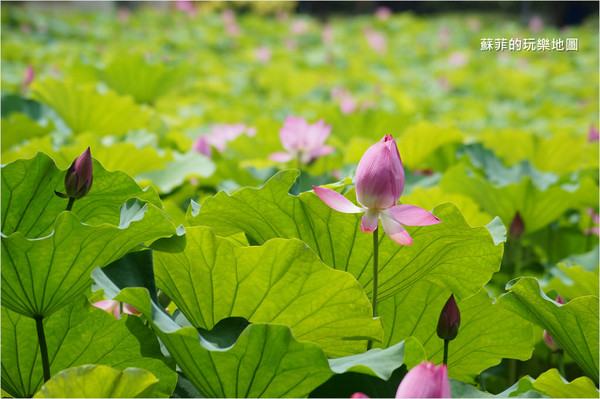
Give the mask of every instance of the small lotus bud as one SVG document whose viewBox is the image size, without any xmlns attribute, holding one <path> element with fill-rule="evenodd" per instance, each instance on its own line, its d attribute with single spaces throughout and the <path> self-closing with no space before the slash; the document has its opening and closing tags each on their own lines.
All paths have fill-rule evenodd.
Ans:
<svg viewBox="0 0 600 399">
<path fill-rule="evenodd" d="M 65 178 L 65 188 L 67 197 L 75 199 L 79 199 L 88 193 L 92 185 L 93 175 L 92 159 L 91 157 L 90 148 L 88 147 L 71 165 L 67 171 Z"/>
<path fill-rule="evenodd" d="M 445 340 L 453 340 L 457 335 L 460 323 L 460 312 L 452 294 L 442 309 L 438 323 L 437 329 L 437 333 L 439 337 Z"/>
<path fill-rule="evenodd" d="M 509 228 L 509 233 L 511 238 L 513 238 L 517 240 L 521 238 L 525 230 L 524 222 L 521 217 L 518 211 L 516 213 L 513 219 Z"/>
<path fill-rule="evenodd" d="M 562 348 L 556 343 L 551 335 L 545 330 L 543 332 L 543 340 L 544 342 L 552 352 L 556 352 Z M 559 295 L 558 295 L 556 299 L 556 302 L 562 305 L 564 302 L 563 298 Z"/>
</svg>

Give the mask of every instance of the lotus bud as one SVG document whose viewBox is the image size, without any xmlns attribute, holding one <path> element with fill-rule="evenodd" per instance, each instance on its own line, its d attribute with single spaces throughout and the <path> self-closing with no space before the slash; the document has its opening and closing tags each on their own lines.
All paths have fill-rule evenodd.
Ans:
<svg viewBox="0 0 600 399">
<path fill-rule="evenodd" d="M 452 294 L 441 311 L 440 317 L 438 322 L 437 331 L 438 336 L 443 339 L 449 341 L 454 339 L 457 335 L 460 323 L 460 312 Z"/>
<path fill-rule="evenodd" d="M 556 352 L 562 349 L 554 340 L 552 336 L 545 330 L 543 332 L 543 340 L 548 347 L 552 352 Z M 556 302 L 562 305 L 564 302 L 563 298 L 559 295 L 558 295 L 556 299 Z"/>
<path fill-rule="evenodd" d="M 351 399 L 361 399 L 370 398 L 369 396 L 364 394 L 364 393 L 361 392 L 357 392 L 350 396 Z"/>
<path fill-rule="evenodd" d="M 371 146 L 365 153 L 358 164 L 355 181 L 357 200 L 362 206 L 372 209 L 386 209 L 396 205 L 403 191 L 405 180 L 405 175 L 404 170 L 396 143 L 391 135 L 386 135 L 381 141 Z"/>
<path fill-rule="evenodd" d="M 451 394 L 450 385 L 446 365 L 435 366 L 433 362 L 429 363 L 425 361 L 409 371 L 404 377 L 399 386 L 395 398 L 450 398 Z"/>
<path fill-rule="evenodd" d="M 90 148 L 88 147 L 71 165 L 67 171 L 65 178 L 65 182 L 66 196 L 75 199 L 80 199 L 88 193 L 92 185 L 93 177 L 93 169 Z"/>
<path fill-rule="evenodd" d="M 521 217 L 519 212 L 516 212 L 516 213 L 513 219 L 509 228 L 509 233 L 510 237 L 516 240 L 519 240 L 522 236 L 525 230 L 524 222 L 522 218 Z"/>
</svg>

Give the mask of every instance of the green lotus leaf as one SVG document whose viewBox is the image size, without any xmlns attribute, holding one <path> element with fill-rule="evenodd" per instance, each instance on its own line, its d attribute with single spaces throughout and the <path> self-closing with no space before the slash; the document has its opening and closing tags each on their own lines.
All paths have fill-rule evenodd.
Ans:
<svg viewBox="0 0 600 399">
<path fill-rule="evenodd" d="M 244 188 L 231 195 L 221 192 L 205 200 L 201 207 L 194 204 L 188 210 L 189 224 L 210 226 L 219 235 L 227 236 L 241 231 L 259 244 L 276 237 L 301 239 L 311 247 L 327 265 L 354 274 L 369 295 L 371 291 L 372 245 L 372 236 L 361 232 L 359 228 L 361 215 L 339 213 L 328 207 L 312 192 L 303 193 L 298 196 L 288 195 L 289 189 L 298 176 L 298 171 L 290 170 L 278 173 L 259 189 Z M 432 212 L 444 222 L 433 226 L 407 228 L 414 240 L 411 246 L 399 246 L 382 233 L 380 237 L 379 256 L 379 298 L 384 299 L 422 280 L 428 280 L 449 288 L 460 298 L 467 297 L 478 291 L 499 268 L 503 250 L 502 245 L 495 245 L 489 231 L 484 227 L 472 228 L 467 224 L 459 210 L 452 203 L 438 205 Z M 345 194 L 348 199 L 355 200 L 354 190 L 350 190 Z"/>
<path fill-rule="evenodd" d="M 273 239 L 261 246 L 243 247 L 229 239 L 217 237 L 211 229 L 206 227 L 189 227 L 185 235 L 186 245 L 182 252 L 154 252 L 154 264 L 157 284 L 177 305 L 194 327 L 210 329 L 220 320 L 229 317 L 243 317 L 254 323 L 272 323 L 290 326 L 296 339 L 318 343 L 328 355 L 335 356 L 351 355 L 365 351 L 368 338 L 379 340 L 383 338 L 380 320 L 373 319 L 370 303 L 357 281 L 349 274 L 329 268 L 300 240 Z"/>
<path fill-rule="evenodd" d="M 148 63 L 141 54 L 125 55 L 119 54 L 113 58 L 105 68 L 96 70 L 98 77 L 105 82 L 113 89 L 120 94 L 125 95 L 131 95 L 139 103 L 152 103 L 157 99 L 180 85 L 189 75 L 187 68 L 181 67 L 169 67 L 162 63 Z"/>
<path fill-rule="evenodd" d="M 458 301 L 461 317 L 461 323 L 457 337 L 449 343 L 448 370 L 450 377 L 470 382 L 482 371 L 501 362 L 503 358 L 526 360 L 530 358 L 534 347 L 533 329 L 530 322 L 497 305 L 493 305 L 484 288 L 480 293 L 466 299 Z M 443 357 L 443 340 L 437 336 L 437 326 L 440 313 L 450 295 L 448 290 L 427 282 L 420 282 L 379 303 L 378 314 L 382 317 L 385 330 L 383 348 L 402 341 L 411 335 L 423 344 L 428 360 L 441 364 Z"/>
<path fill-rule="evenodd" d="M 4 149 L 10 148 L 14 145 L 29 139 L 47 134 L 54 129 L 54 125 L 50 122 L 46 126 L 42 126 L 34 121 L 27 115 L 23 113 L 14 113 L 5 118 L 1 118 L 1 128 L 2 132 L 1 143 Z"/>
<path fill-rule="evenodd" d="M 19 160 L 7 165 L 2 166 L 1 174 L 2 180 L 2 233 L 6 236 L 18 231 L 28 238 L 46 237 L 55 227 L 55 221 L 60 213 L 64 211 L 68 201 L 57 196 L 54 191 L 64 192 L 64 179 L 66 171 L 59 170 L 52 159 L 43 153 L 38 153 L 33 159 Z M 99 225 L 105 223 L 119 225 L 121 216 L 117 210 L 128 199 L 135 197 L 148 202 L 158 207 L 162 207 L 159 197 L 153 189 L 142 190 L 131 177 L 122 172 L 108 172 L 94 159 L 93 164 L 94 177 L 92 187 L 88 194 L 74 203 L 72 211 L 83 222 L 89 225 Z"/>
<path fill-rule="evenodd" d="M 598 315 L 599 301 L 597 296 L 586 296 L 575 298 L 562 306 L 549 298 L 541 291 L 538 281 L 531 277 L 524 277 L 508 284 L 507 288 L 510 292 L 499 298 L 499 304 L 538 325 L 548 331 L 553 338 L 593 381 L 598 383 L 599 341 L 599 335 L 598 331 L 599 319 Z"/>
<path fill-rule="evenodd" d="M 64 370 L 60 372 L 44 384 L 41 390 L 35 394 L 33 398 L 143 398 L 150 397 L 158 381 L 156 377 L 148 371 L 142 369 L 131 367 L 121 371 L 111 367 L 102 365 L 85 365 Z"/>
<path fill-rule="evenodd" d="M 276 324 L 249 324 L 245 319 L 237 317 L 223 319 L 210 331 L 177 324 L 156 302 L 156 289 L 152 278 L 152 258 L 149 250 L 134 254 L 130 254 L 106 268 L 94 270 L 95 290 L 102 289 L 106 297 L 132 304 L 148 318 L 153 328 L 190 381 L 205 395 L 212 397 L 303 397 L 336 373 L 358 372 L 378 378 L 387 379 L 404 364 L 415 365 L 425 357 L 421 345 L 412 338 L 385 349 L 374 349 L 362 354 L 328 360 L 319 346 L 309 342 L 299 342 L 292 335 L 292 331 L 289 327 Z"/>
<path fill-rule="evenodd" d="M 524 222 L 526 232 L 531 233 L 547 225 L 557 219 L 569 208 L 578 208 L 585 205 L 592 206 L 598 203 L 598 187 L 590 178 L 583 178 L 576 186 L 563 186 L 553 185 L 544 190 L 537 188 L 530 178 L 525 178 L 520 182 L 498 187 L 470 171 L 463 165 L 455 165 L 444 173 L 441 182 L 442 191 L 467 195 L 480 204 L 483 210 L 490 214 L 499 216 L 508 228 L 515 214 L 519 212 Z"/>
<path fill-rule="evenodd" d="M 88 84 L 78 85 L 70 80 L 46 79 L 42 81 L 35 81 L 31 87 L 34 99 L 53 108 L 75 135 L 86 132 L 102 135 L 122 135 L 133 129 L 138 129 L 146 127 L 150 116 L 150 112 L 136 104 L 131 97 L 125 97 L 111 91 L 102 94 L 98 92 L 94 84 Z"/>
<path fill-rule="evenodd" d="M 596 295 L 600 292 L 598 267 L 593 271 L 587 270 L 581 266 L 575 265 L 568 266 L 566 263 L 560 263 L 555 267 L 551 268 L 550 272 L 552 276 L 544 287 L 545 291 L 554 290 L 564 298 L 571 299 L 581 296 L 592 295 Z M 596 264 L 597 266 L 597 257 Z"/>
<path fill-rule="evenodd" d="M 130 367 L 140 368 L 151 372 L 159 381 L 152 393 L 152 397 L 169 397 L 173 391 L 177 380 L 173 362 L 162 355 L 156 336 L 145 326 L 139 317 L 126 315 L 117 320 L 112 314 L 91 305 L 81 295 L 76 301 L 43 320 L 50 364 L 50 375 L 57 376 L 61 370 L 88 364 L 101 364 L 124 370 Z M 43 386 L 43 374 L 35 321 L 11 311 L 2 306 L 2 388 L 15 397 L 31 397 Z M 110 381 L 105 381 L 108 387 Z"/>
<path fill-rule="evenodd" d="M 174 154 L 176 159 L 166 164 L 164 170 L 157 170 L 146 172 L 136 176 L 136 180 L 149 180 L 163 193 L 167 193 L 171 191 L 176 187 L 180 185 L 188 178 L 194 176 L 209 177 L 215 172 L 215 165 L 213 161 L 201 154 L 194 151 L 191 151 L 183 155 Z"/>
<path fill-rule="evenodd" d="M 175 228 L 164 213 L 153 205 L 132 198 L 120 208 L 120 223 L 116 226 L 106 224 L 95 226 L 84 224 L 76 214 L 67 211 L 59 214 L 54 224 L 55 230 L 48 236 L 36 239 L 29 239 L 18 231 L 9 236 L 2 235 L 2 268 L 1 275 L 3 287 L 2 305 L 29 317 L 49 316 L 79 296 L 91 283 L 90 274 L 94 267 L 103 267 L 116 260 L 143 243 L 175 234 Z"/>
</svg>

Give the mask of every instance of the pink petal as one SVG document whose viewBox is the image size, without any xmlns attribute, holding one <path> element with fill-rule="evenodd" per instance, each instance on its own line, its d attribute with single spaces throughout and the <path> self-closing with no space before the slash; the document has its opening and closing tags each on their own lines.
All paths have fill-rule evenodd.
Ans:
<svg viewBox="0 0 600 399">
<path fill-rule="evenodd" d="M 379 221 L 379 210 L 373 210 L 369 209 L 363 216 L 361 222 L 361 231 L 367 233 L 371 233 L 378 227 Z"/>
<path fill-rule="evenodd" d="M 405 177 L 404 170 L 396 144 L 392 136 L 390 135 L 384 137 L 381 141 L 371 146 L 362 157 L 357 168 L 355 181 L 357 197 L 357 201 L 363 206 L 367 208 L 382 209 L 386 209 L 396 205 L 402 193 L 404 187 Z"/>
<path fill-rule="evenodd" d="M 339 212 L 346 213 L 361 213 L 366 211 L 358 207 L 342 195 L 333 190 L 321 187 L 313 186 L 316 195 L 326 204 L 333 209 Z"/>
<path fill-rule="evenodd" d="M 330 154 L 334 149 L 335 148 L 330 146 L 324 145 L 326 146 L 321 146 L 313 149 L 310 153 L 309 156 L 311 160 L 314 159 Z"/>
<path fill-rule="evenodd" d="M 392 240 L 401 245 L 409 245 L 413 243 L 413 241 L 409 234 L 404 227 L 393 219 L 388 216 L 385 212 L 381 212 L 380 216 L 385 233 L 389 236 Z"/>
<path fill-rule="evenodd" d="M 441 223 L 442 221 L 429 212 L 419 207 L 412 205 L 397 205 L 383 211 L 390 217 L 400 224 L 411 226 L 423 226 Z"/>
<path fill-rule="evenodd" d="M 277 152 L 269 155 L 269 159 L 270 159 L 277 162 L 287 162 L 291 160 L 292 158 L 291 154 L 290 154 L 286 152 Z"/>
<path fill-rule="evenodd" d="M 361 392 L 357 392 L 350 396 L 351 399 L 358 399 L 371 398 L 365 394 Z"/>
<path fill-rule="evenodd" d="M 446 365 L 436 366 L 425 361 L 420 364 L 409 371 L 404 377 L 399 386 L 395 398 L 450 398 L 451 394 Z"/>
</svg>

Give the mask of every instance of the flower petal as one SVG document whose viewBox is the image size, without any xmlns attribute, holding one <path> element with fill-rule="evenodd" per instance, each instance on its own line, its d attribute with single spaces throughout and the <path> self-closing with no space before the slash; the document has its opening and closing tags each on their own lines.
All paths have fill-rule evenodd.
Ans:
<svg viewBox="0 0 600 399">
<path fill-rule="evenodd" d="M 286 152 L 277 152 L 269 155 L 269 159 L 270 159 L 277 162 L 287 162 L 291 160 L 292 158 L 291 154 L 290 154 Z"/>
<path fill-rule="evenodd" d="M 380 213 L 381 220 L 385 232 L 392 240 L 401 245 L 409 245 L 413 243 L 412 239 L 404 227 L 399 223 L 387 215 L 388 214 L 384 211 Z"/>
<path fill-rule="evenodd" d="M 326 204 L 333 209 L 339 212 L 346 213 L 361 213 L 366 211 L 358 207 L 342 195 L 333 190 L 321 187 L 313 186 L 316 195 Z"/>
<path fill-rule="evenodd" d="M 423 226 L 441 223 L 442 221 L 429 212 L 419 207 L 412 205 L 397 205 L 383 211 L 387 214 L 387 216 L 404 225 L 413 226 Z"/>
<path fill-rule="evenodd" d="M 360 227 L 363 232 L 367 233 L 371 233 L 378 227 L 379 221 L 379 210 L 370 209 L 365 212 L 362 218 Z"/>
</svg>

